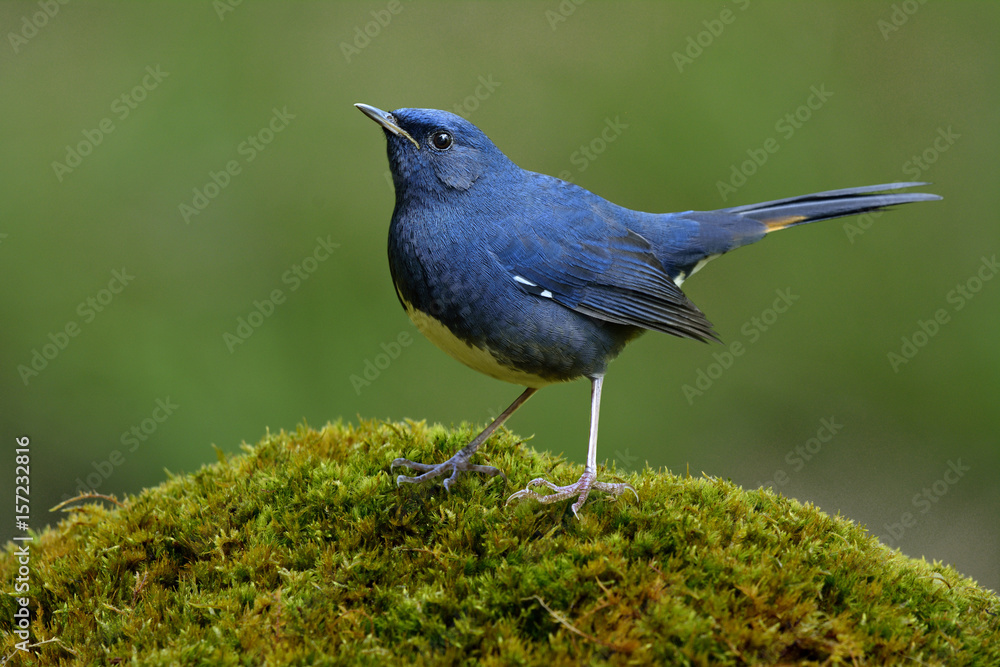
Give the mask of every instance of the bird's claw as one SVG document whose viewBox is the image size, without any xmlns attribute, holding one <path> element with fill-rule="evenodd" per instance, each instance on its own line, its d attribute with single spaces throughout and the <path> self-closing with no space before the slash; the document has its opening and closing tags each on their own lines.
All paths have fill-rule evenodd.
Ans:
<svg viewBox="0 0 1000 667">
<path fill-rule="evenodd" d="M 450 493 L 450 487 L 456 480 L 460 472 L 476 472 L 485 474 L 492 477 L 498 475 L 507 478 L 500 469 L 492 466 L 476 465 L 469 463 L 467 458 L 456 454 L 449 459 L 439 464 L 430 464 L 417 462 L 404 458 L 397 458 L 391 464 L 391 468 L 402 467 L 408 467 L 422 472 L 422 474 L 415 476 L 398 475 L 396 479 L 397 486 L 407 483 L 415 484 L 433 479 L 449 472 L 452 472 L 443 482 L 444 489 Z"/>
<path fill-rule="evenodd" d="M 544 504 L 552 503 L 572 497 L 578 498 L 571 508 L 575 516 L 579 517 L 578 512 L 585 502 L 591 490 L 596 490 L 611 494 L 615 498 L 627 490 L 632 492 L 638 502 L 638 494 L 632 486 L 626 483 L 609 483 L 597 481 L 595 472 L 591 470 L 585 470 L 577 482 L 564 486 L 558 486 L 543 478 L 536 478 L 527 483 L 525 488 L 511 495 L 506 502 L 523 499 L 531 499 Z M 546 486 L 554 492 L 543 495 L 530 490 L 534 486 Z"/>
</svg>

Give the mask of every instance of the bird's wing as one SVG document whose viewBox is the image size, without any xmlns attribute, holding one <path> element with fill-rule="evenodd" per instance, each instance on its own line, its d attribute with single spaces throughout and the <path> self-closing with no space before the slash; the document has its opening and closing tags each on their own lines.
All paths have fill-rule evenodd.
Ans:
<svg viewBox="0 0 1000 667">
<path fill-rule="evenodd" d="M 589 207 L 567 206 L 548 212 L 559 224 L 533 226 L 522 221 L 513 222 L 517 233 L 504 235 L 504 244 L 494 244 L 493 252 L 514 283 L 522 290 L 537 297 L 550 299 L 579 313 L 604 321 L 634 326 L 698 340 L 718 339 L 705 315 L 683 294 L 654 255 L 650 243 L 639 234 L 614 221 L 602 203 Z"/>
</svg>

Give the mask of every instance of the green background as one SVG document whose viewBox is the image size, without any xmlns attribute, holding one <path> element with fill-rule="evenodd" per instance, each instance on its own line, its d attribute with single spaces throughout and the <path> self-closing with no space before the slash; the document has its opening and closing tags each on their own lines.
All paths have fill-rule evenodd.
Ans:
<svg viewBox="0 0 1000 667">
<path fill-rule="evenodd" d="M 605 386 L 599 457 L 627 470 L 649 465 L 725 477 L 750 488 L 780 478 L 777 490 L 862 523 L 907 554 L 944 560 L 993 589 L 1000 588 L 1000 450 L 998 438 L 1000 280 L 986 281 L 959 311 L 947 295 L 998 252 L 998 17 L 997 3 L 581 3 L 250 3 L 220 13 L 223 3 L 63 4 L 0 4 L 0 313 L 1 470 L 13 470 L 14 437 L 30 435 L 32 526 L 56 520 L 47 510 L 90 476 L 101 493 L 127 493 L 215 460 L 212 443 L 228 453 L 272 430 L 359 416 L 485 424 L 521 391 L 466 369 L 419 336 L 398 305 L 386 268 L 386 232 L 393 204 L 381 131 L 351 106 L 459 108 L 520 166 L 571 179 L 623 206 L 652 211 L 717 208 L 836 188 L 914 179 L 930 181 L 945 201 L 908 206 L 883 216 L 857 235 L 858 218 L 797 228 L 714 262 L 684 286 L 727 342 L 742 341 L 746 350 L 726 369 L 710 367 L 726 349 L 658 335 L 643 336 L 612 365 Z M 583 381 L 542 391 L 508 424 L 539 448 L 584 460 L 588 425 L 588 384 Z M 887 357 L 941 308 L 950 317 L 911 360 L 894 371 Z M 277 288 L 286 299 L 231 353 L 222 338 Z M 771 137 L 780 147 L 724 202 L 717 185 Z M 18 369 L 71 322 L 80 330 L 26 385 Z M 241 170 L 187 223 L 179 209 L 234 159 Z M 61 181 L 52 167 L 108 118 L 114 128 Z M 79 308 L 123 268 L 135 278 L 91 320 Z M 318 237 L 338 246 L 295 291 L 282 277 L 314 252 Z M 268 125 L 276 109 L 294 117 L 251 162 L 239 146 Z M 833 93 L 790 137 L 775 125 L 808 101 L 812 86 Z M 368 386 L 352 384 L 392 341 L 413 337 Z M 747 332 L 787 288 L 799 298 L 753 341 Z M 13 473 L 3 474 L 0 489 L 0 538 L 13 535 Z M 166 73 L 123 118 L 120 98 L 142 84 L 148 67 Z M 689 401 L 682 391 L 702 371 L 718 375 L 708 390 Z M 812 442 L 808 462 L 797 454 L 830 418 L 840 426 L 832 439 Z M 132 449 L 121 436 L 144 422 L 151 433 Z M 628 125 L 604 145 L 596 141 L 609 121 Z M 153 420 L 157 399 L 177 406 L 161 424 Z M 690 40 L 704 44 L 690 62 L 677 65 Z M 579 151 L 589 145 L 603 149 L 590 161 Z M 922 170 L 911 159 L 922 154 L 934 160 Z"/>
</svg>

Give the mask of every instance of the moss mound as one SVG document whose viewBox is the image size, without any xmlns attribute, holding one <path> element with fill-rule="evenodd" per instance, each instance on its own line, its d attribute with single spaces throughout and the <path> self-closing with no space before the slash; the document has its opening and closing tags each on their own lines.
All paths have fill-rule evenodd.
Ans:
<svg viewBox="0 0 1000 667">
<path fill-rule="evenodd" d="M 532 503 L 504 506 L 506 496 L 541 473 L 562 480 L 576 479 L 581 469 L 532 450 L 507 431 L 489 440 L 478 458 L 505 470 L 512 482 L 466 474 L 448 495 L 439 484 L 397 488 L 388 464 L 397 456 L 441 461 L 476 434 L 474 430 L 370 422 L 271 434 L 243 453 L 127 498 L 119 509 L 90 504 L 75 509 L 55 529 L 37 534 L 31 548 L 31 652 L 17 652 L 12 585 L 0 596 L 3 657 L 26 664 L 455 664 L 885 664 L 1000 664 L 1000 599 L 947 566 L 911 559 L 888 549 L 853 523 L 767 491 L 746 491 L 719 479 L 680 477 L 650 470 L 624 477 L 640 492 L 639 504 L 629 494 L 612 503 L 595 493 L 576 520 L 567 501 L 547 507 Z M 0 557 L 2 581 L 14 582 L 18 565 L 12 545 Z"/>
</svg>

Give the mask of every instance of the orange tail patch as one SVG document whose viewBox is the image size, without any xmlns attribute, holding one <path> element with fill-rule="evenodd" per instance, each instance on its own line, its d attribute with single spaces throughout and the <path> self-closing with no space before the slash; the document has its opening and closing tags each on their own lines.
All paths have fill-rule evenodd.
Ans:
<svg viewBox="0 0 1000 667">
<path fill-rule="evenodd" d="M 788 216 L 765 221 L 764 222 L 767 229 L 767 233 L 780 230 L 792 225 L 809 220 L 808 216 L 798 215 L 800 216 Z"/>
</svg>

